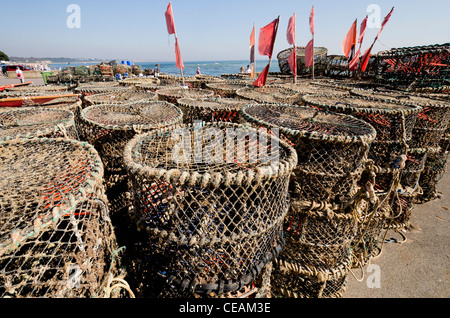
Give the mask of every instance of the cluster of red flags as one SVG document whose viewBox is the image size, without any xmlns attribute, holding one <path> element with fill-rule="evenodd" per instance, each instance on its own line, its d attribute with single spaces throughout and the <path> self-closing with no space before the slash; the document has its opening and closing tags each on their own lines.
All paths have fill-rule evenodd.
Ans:
<svg viewBox="0 0 450 318">
<path fill-rule="evenodd" d="M 359 37 L 357 37 L 357 20 L 355 20 L 343 41 L 342 46 L 342 50 L 344 54 L 348 59 L 350 71 L 356 71 L 359 65 L 362 72 L 365 72 L 370 58 L 371 51 L 375 43 L 379 37 L 386 24 L 389 20 L 393 12 L 394 6 L 383 21 L 380 29 L 374 41 L 368 49 L 364 53 L 361 58 L 361 48 L 365 33 L 367 24 L 368 16 L 363 20 L 360 26 L 360 30 Z M 358 51 L 355 52 L 357 43 L 360 45 Z"/>
</svg>

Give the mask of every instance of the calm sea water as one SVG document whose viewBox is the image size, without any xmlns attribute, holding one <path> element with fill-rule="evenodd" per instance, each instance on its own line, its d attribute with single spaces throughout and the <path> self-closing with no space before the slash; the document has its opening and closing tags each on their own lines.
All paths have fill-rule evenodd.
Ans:
<svg viewBox="0 0 450 318">
<path fill-rule="evenodd" d="M 235 61 L 204 61 L 184 62 L 184 67 L 183 72 L 184 76 L 190 76 L 195 75 L 198 67 L 200 67 L 201 74 L 207 75 L 220 76 L 223 74 L 235 74 L 240 72 L 240 68 L 242 67 L 246 68 L 249 62 L 245 60 L 237 60 Z M 140 65 L 144 70 L 149 68 L 154 69 L 155 64 L 159 64 L 160 72 L 171 75 L 180 75 L 180 71 L 176 66 L 175 62 L 136 62 L 135 65 Z M 55 68 L 57 69 L 69 66 L 75 66 L 95 64 L 97 63 L 71 63 L 70 65 L 66 64 L 53 64 L 49 65 L 52 69 Z M 269 59 L 265 60 L 256 60 L 256 72 L 260 72 L 268 65 Z M 269 72 L 280 72 L 277 59 L 273 57 Z"/>
</svg>

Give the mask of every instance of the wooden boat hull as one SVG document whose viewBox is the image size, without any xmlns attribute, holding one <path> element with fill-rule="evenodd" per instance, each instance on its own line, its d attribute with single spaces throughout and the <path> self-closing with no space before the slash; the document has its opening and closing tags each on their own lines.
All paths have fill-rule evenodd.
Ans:
<svg viewBox="0 0 450 318">
<path fill-rule="evenodd" d="M 14 98 L 8 98 L 0 99 L 0 107 L 19 107 L 32 104 L 42 104 L 46 103 L 55 99 L 67 97 L 75 97 L 80 95 L 78 94 L 66 94 L 62 95 L 40 96 L 30 96 Z"/>
<path fill-rule="evenodd" d="M 30 82 L 22 83 L 12 84 L 0 86 L 0 91 L 3 91 L 8 88 L 12 88 L 16 87 L 27 86 L 31 84 L 32 84 L 31 80 Z"/>
</svg>

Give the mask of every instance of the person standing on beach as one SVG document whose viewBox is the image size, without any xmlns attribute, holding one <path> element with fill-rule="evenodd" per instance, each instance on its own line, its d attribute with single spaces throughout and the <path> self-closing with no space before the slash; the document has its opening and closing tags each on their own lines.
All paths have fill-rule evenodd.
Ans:
<svg viewBox="0 0 450 318">
<path fill-rule="evenodd" d="M 200 67 L 198 67 L 196 73 L 198 75 L 200 75 L 201 74 L 200 69 Z"/>
<path fill-rule="evenodd" d="M 23 82 L 24 84 L 24 78 L 23 71 L 18 67 L 17 66 L 16 72 L 17 76 L 22 84 Z"/>
</svg>

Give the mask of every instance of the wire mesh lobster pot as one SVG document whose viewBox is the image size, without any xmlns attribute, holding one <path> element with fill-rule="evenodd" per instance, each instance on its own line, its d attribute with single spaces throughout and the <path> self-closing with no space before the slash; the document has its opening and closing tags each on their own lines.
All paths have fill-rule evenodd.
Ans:
<svg viewBox="0 0 450 318">
<path fill-rule="evenodd" d="M 253 101 L 257 103 L 289 104 L 297 104 L 301 103 L 302 97 L 297 91 L 278 85 L 267 85 L 262 87 L 252 87 L 254 86 L 239 89 L 236 91 L 236 95 L 241 98 Z"/>
<path fill-rule="evenodd" d="M 274 261 L 271 280 L 272 283 L 271 290 L 272 297 L 279 298 L 339 298 L 343 296 L 348 282 L 349 264 L 345 263 L 328 270 L 322 271 L 318 271 L 314 269 L 301 269 L 297 264 L 288 262 L 279 258 Z"/>
<path fill-rule="evenodd" d="M 119 290 L 111 291 L 112 278 L 119 274 L 120 263 L 114 232 L 108 213 L 102 180 L 103 174 L 103 166 L 97 153 L 91 145 L 77 141 L 58 138 L 34 138 L 0 142 L 0 223 L 0 297 L 35 298 L 113 297 Z"/>
<path fill-rule="evenodd" d="M 149 84 L 144 84 L 140 83 L 142 84 L 137 84 L 134 86 L 136 90 L 137 91 L 154 92 L 155 92 L 159 89 L 163 87 L 162 86 L 157 84 L 153 84 L 147 83 Z"/>
<path fill-rule="evenodd" d="M 419 184 L 423 192 L 419 197 L 418 200 L 420 203 L 424 203 L 433 200 L 437 197 L 437 186 L 443 175 L 445 174 L 448 160 L 449 152 L 449 148 L 443 148 L 439 147 L 437 148 L 429 148 L 425 165 L 420 177 Z M 448 146 L 448 141 L 446 143 Z"/>
<path fill-rule="evenodd" d="M 79 86 L 74 89 L 75 92 L 81 94 L 83 98 L 86 96 L 97 94 L 116 92 L 124 92 L 132 90 L 132 87 L 126 87 L 115 85 L 107 85 L 103 82 L 102 85 L 83 85 Z"/>
<path fill-rule="evenodd" d="M 151 264 L 159 264 L 152 274 L 163 275 L 179 294 L 183 292 L 200 296 L 213 294 L 217 296 L 238 290 L 255 280 L 265 266 L 275 258 L 283 246 L 282 233 L 283 220 L 288 210 L 288 183 L 290 175 L 297 162 L 296 152 L 287 143 L 256 129 L 229 123 L 215 122 L 202 125 L 184 125 L 177 129 L 163 129 L 137 136 L 126 145 L 125 161 L 132 185 L 132 195 L 138 228 L 147 234 L 150 244 L 141 247 L 141 253 L 151 254 Z M 199 136 L 214 135 L 214 138 L 197 138 Z M 202 159 L 196 156 L 197 151 L 202 154 Z"/>
<path fill-rule="evenodd" d="M 348 114 L 365 121 L 375 128 L 377 135 L 376 141 L 381 142 L 392 142 L 394 141 L 402 143 L 411 139 L 412 135 L 412 131 L 418 115 L 422 108 L 414 105 L 394 103 L 388 100 L 383 100 L 374 98 L 321 94 L 319 95 L 307 95 L 303 96 L 303 100 L 307 105 L 316 107 L 319 109 L 341 113 Z"/>
<path fill-rule="evenodd" d="M 123 160 L 123 153 L 126 143 L 139 133 L 177 124 L 182 120 L 182 111 L 172 104 L 166 102 L 156 101 L 139 101 L 134 103 L 122 104 L 106 104 L 90 106 L 81 111 L 81 129 L 87 141 L 97 149 L 105 167 L 105 179 L 107 195 L 110 199 L 110 209 L 113 214 L 127 207 L 129 203 L 125 196 L 127 191 L 127 174 Z"/>
<path fill-rule="evenodd" d="M 133 91 L 126 91 L 122 92 L 118 91 L 119 92 L 114 92 L 98 94 L 91 95 L 85 97 L 85 101 L 86 107 L 88 106 L 102 104 L 113 104 L 128 103 L 140 101 L 148 101 L 157 100 L 157 96 L 155 92 Z"/>
<path fill-rule="evenodd" d="M 238 98 L 236 91 L 239 89 L 248 87 L 252 84 L 250 83 L 245 81 L 235 80 L 225 80 L 227 81 L 216 83 L 207 83 L 206 85 L 206 89 L 211 90 L 217 95 L 222 97 L 225 98 Z"/>
<path fill-rule="evenodd" d="M 25 93 L 31 93 L 50 92 L 55 92 L 68 91 L 71 89 L 70 86 L 62 85 L 49 85 L 37 86 L 29 85 L 31 86 L 12 87 L 4 89 L 8 92 Z"/>
<path fill-rule="evenodd" d="M 193 77 L 193 80 L 187 85 L 191 84 L 191 88 L 195 88 L 208 89 L 207 85 L 211 83 L 220 83 L 225 81 L 226 80 L 218 76 L 206 75 L 202 74 L 198 74 Z"/>
<path fill-rule="evenodd" d="M 157 89 L 156 94 L 158 95 L 158 99 L 162 101 L 166 101 L 173 104 L 177 105 L 177 100 L 181 98 L 203 98 L 212 97 L 214 94 L 214 92 L 209 90 L 198 88 L 176 87 L 169 87 L 165 88 Z"/>
<path fill-rule="evenodd" d="M 188 98 L 184 98 L 178 99 L 177 104 L 183 113 L 183 121 L 185 124 L 194 123 L 194 121 L 211 122 L 221 121 L 226 122 L 240 123 L 240 109 L 244 106 L 248 104 L 248 101 L 239 99 L 214 97 L 209 97 L 207 98 L 198 99 Z"/>
<path fill-rule="evenodd" d="M 313 94 L 325 94 L 344 95 L 348 96 L 349 94 L 348 90 L 340 89 L 337 87 L 322 85 L 317 84 L 308 80 L 308 81 L 297 80 L 297 83 L 293 83 L 279 84 L 282 86 L 293 90 L 301 94 L 301 96 Z M 302 100 L 295 103 L 301 105 L 305 105 L 302 98 Z"/>
<path fill-rule="evenodd" d="M 313 52 L 314 56 L 315 68 L 315 73 L 319 74 L 323 73 L 327 66 L 327 57 L 328 49 L 321 47 L 314 47 Z M 288 60 L 293 50 L 293 47 L 280 51 L 277 55 L 277 57 L 280 70 L 283 74 L 291 74 L 291 72 Z M 305 47 L 296 47 L 297 59 L 297 75 L 305 74 L 309 74 L 309 67 L 306 67 L 304 62 L 305 56 Z"/>
<path fill-rule="evenodd" d="M 62 137 L 70 139 L 79 139 L 74 120 L 74 113 L 68 110 L 39 107 L 29 107 L 29 108 L 0 112 L 0 140 L 7 140 L 21 138 L 43 137 L 54 138 Z"/>
<path fill-rule="evenodd" d="M 145 85 L 149 84 L 152 85 L 156 85 L 160 84 L 160 80 L 158 78 L 154 77 L 140 77 L 138 78 L 126 78 L 120 81 L 119 80 L 119 85 L 122 86 L 128 86 Z"/>
<path fill-rule="evenodd" d="M 372 127 L 363 121 L 347 115 L 328 113 L 308 107 L 283 104 L 251 104 L 243 107 L 242 112 L 243 119 L 257 127 L 262 127 L 274 131 L 278 128 L 278 133 L 292 143 L 298 155 L 298 165 L 295 169 L 290 188 L 291 196 L 301 200 L 306 200 L 318 202 L 343 203 L 350 199 L 353 194 L 357 189 L 356 184 L 361 175 L 371 142 L 375 139 L 376 133 Z"/>
</svg>

